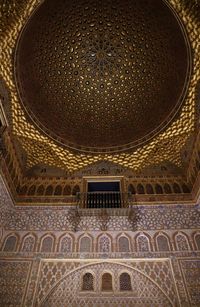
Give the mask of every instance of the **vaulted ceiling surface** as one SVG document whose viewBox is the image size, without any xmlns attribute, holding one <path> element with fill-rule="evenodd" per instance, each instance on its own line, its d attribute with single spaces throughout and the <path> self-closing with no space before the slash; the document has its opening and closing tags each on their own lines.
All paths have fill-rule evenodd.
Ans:
<svg viewBox="0 0 200 307">
<path fill-rule="evenodd" d="M 106 160 L 136 170 L 140 170 L 151 165 L 159 164 L 166 160 L 179 166 L 182 164 L 181 153 L 188 142 L 189 138 L 193 135 L 195 126 L 195 117 L 196 91 L 197 85 L 200 78 L 200 46 L 199 41 L 200 33 L 198 7 L 195 0 L 185 1 L 176 0 L 162 1 L 158 1 L 174 21 L 182 43 L 183 58 L 185 53 L 190 53 L 185 49 L 189 47 L 185 40 L 188 35 L 192 52 L 192 69 L 191 78 L 188 73 L 188 88 L 185 92 L 185 99 L 179 99 L 167 102 L 165 106 L 168 110 L 164 109 L 162 114 L 162 104 L 158 115 L 154 111 L 159 123 L 151 122 L 153 105 L 159 106 L 158 100 L 148 100 L 154 102 L 147 108 L 145 100 L 141 102 L 139 94 L 136 99 L 134 97 L 138 91 L 128 93 L 128 90 L 134 81 L 134 77 L 143 76 L 147 78 L 140 65 L 129 61 L 139 69 L 133 74 L 133 69 L 125 74 L 125 67 L 122 75 L 127 78 L 121 88 L 122 81 L 117 85 L 112 82 L 117 81 L 114 77 L 111 82 L 113 95 L 114 89 L 118 90 L 119 97 L 120 99 L 107 105 L 107 116 L 103 117 L 103 109 L 107 102 L 102 100 L 102 108 L 98 108 L 94 103 L 93 108 L 99 112 L 96 116 L 102 119 L 102 123 L 95 123 L 96 126 L 92 126 L 93 132 L 89 131 L 92 139 L 87 138 L 83 140 L 78 137 L 78 120 L 71 134 L 67 129 L 60 129 L 57 123 L 46 122 L 48 112 L 50 117 L 52 116 L 52 107 L 55 111 L 55 118 L 63 118 L 59 109 L 56 105 L 47 105 L 45 112 L 41 112 L 35 113 L 38 107 L 40 111 L 44 106 L 38 106 L 38 100 L 35 100 L 35 105 L 32 104 L 25 89 L 25 85 L 27 81 L 23 85 L 22 81 L 24 77 L 19 68 L 20 60 L 20 51 L 26 32 L 29 28 L 31 22 L 37 15 L 37 13 L 46 2 L 38 0 L 8 1 L 3 0 L 0 5 L 2 18 L 1 23 L 0 43 L 2 51 L 0 54 L 1 76 L 5 82 L 10 95 L 10 100 L 12 108 L 12 119 L 11 126 L 13 134 L 21 143 L 27 154 L 27 166 L 31 166 L 42 163 L 48 165 L 60 167 L 71 171 L 76 170 L 98 161 Z M 86 58 L 88 65 L 93 65 L 94 71 L 98 73 L 96 79 L 104 73 L 112 71 L 117 71 L 122 66 L 107 65 L 106 58 L 112 56 L 116 59 L 113 52 L 101 52 L 88 53 L 96 59 L 93 64 Z M 101 93 L 106 94 L 105 97 L 111 97 L 111 92 L 106 92 L 105 84 L 99 82 L 99 92 L 89 90 L 91 85 L 90 80 L 85 78 L 81 86 L 79 81 L 79 87 L 82 93 L 81 99 L 78 100 L 77 109 L 73 106 L 69 108 L 70 112 L 74 111 L 74 116 L 80 116 L 80 110 L 83 100 L 94 94 L 101 98 Z M 95 127 L 104 127 L 108 132 L 108 128 L 107 118 L 111 119 L 111 115 L 115 107 L 122 116 L 124 125 L 118 125 L 113 138 L 109 138 L 109 133 L 104 133 L 104 140 L 95 133 Z M 65 71 L 70 84 L 79 78 L 76 71 L 76 67 L 67 70 L 57 69 L 56 62 L 52 66 L 56 72 L 52 82 L 58 85 L 57 90 L 59 94 L 59 85 L 57 80 L 62 79 Z M 178 82 L 179 89 L 184 91 L 186 88 L 183 84 L 186 76 L 184 73 L 186 66 L 180 68 L 179 72 L 183 69 L 183 74 L 177 75 L 176 67 L 174 68 L 173 81 Z M 119 30 L 124 29 L 129 29 L 122 36 L 127 47 L 130 42 L 123 37 L 135 32 L 126 27 L 127 21 L 117 24 Z M 149 94 L 149 87 L 144 84 L 141 78 L 141 84 L 136 78 L 134 86 L 139 86 L 138 90 L 144 88 L 142 95 Z M 138 125 L 135 129 L 136 133 L 132 133 L 134 127 L 126 125 L 125 116 L 129 121 L 138 116 Z M 85 114 L 81 119 L 83 123 L 88 119 L 94 119 L 95 112 L 88 112 L 86 107 Z M 15 70 L 17 77 L 17 81 L 14 75 L 14 51 L 17 51 Z M 66 84 L 67 89 L 72 98 L 73 87 Z M 53 102 L 50 90 L 49 99 L 45 100 L 45 104 Z M 137 1 L 142 5 L 145 3 L 157 3 L 157 1 Z M 139 38 L 140 31 L 134 37 L 142 45 L 142 39 Z M 85 28 L 92 30 L 91 33 L 95 33 L 92 23 Z M 155 66 L 159 64 L 159 57 L 154 56 L 154 60 Z M 65 100 L 67 96 L 58 94 L 64 99 L 59 100 L 60 106 Z M 124 107 L 120 108 L 115 104 L 120 102 L 124 101 Z M 180 19 L 183 27 L 178 25 L 176 13 Z M 66 127 L 67 123 L 61 121 L 59 126 Z M 159 71 L 154 73 L 152 69 L 152 76 L 159 76 Z M 49 78 L 48 73 L 43 78 L 43 85 L 45 85 L 44 80 Z M 128 51 L 124 56 L 125 59 L 132 54 Z M 165 98 L 170 96 L 166 86 Z M 27 75 L 27 80 L 32 80 L 28 77 L 35 79 L 33 75 Z M 123 44 L 120 52 L 115 54 L 120 55 L 121 50 L 126 51 Z M 38 67 L 34 71 L 41 77 Z M 103 31 L 106 34 L 111 27 L 107 25 L 107 30 Z M 28 71 L 29 67 L 24 63 L 24 69 Z M 62 41 L 61 39 L 59 50 L 62 51 Z M 89 128 L 82 125 L 82 131 Z M 132 104 L 137 102 L 138 109 Z M 184 27 L 186 31 L 186 36 L 182 31 Z M 137 50 L 138 46 L 135 50 L 142 54 L 142 50 Z M 60 52 L 55 52 L 53 56 L 57 56 Z M 155 27 L 155 20 L 151 17 L 152 21 Z M 157 88 L 154 93 L 158 93 L 160 89 Z M 128 94 L 132 99 L 126 100 Z M 108 46 L 111 46 L 112 41 L 110 39 Z M 71 80 L 68 76 L 71 69 Z M 33 58 L 37 63 L 36 57 L 32 54 Z M 35 41 L 32 35 L 32 40 L 31 45 Z M 123 21 L 123 15 L 118 19 Z M 180 107 L 180 111 L 176 113 L 177 108 Z M 156 126 L 150 127 L 150 122 Z M 160 27 L 164 29 L 164 22 Z M 19 93 L 17 87 L 20 92 L 21 99 L 19 99 Z M 120 133 L 121 129 L 127 133 Z M 58 1 L 58 6 L 63 3 Z M 60 28 L 59 22 L 56 29 Z M 100 68 L 103 61 L 103 69 Z M 121 139 L 122 134 L 126 137 Z M 51 46 L 55 45 L 53 40 Z M 138 56 L 136 60 L 142 59 Z M 177 90 L 176 95 L 180 97 Z M 174 118 L 169 115 L 176 115 Z M 155 33 L 158 34 L 157 27 Z M 46 49 L 47 55 L 50 53 Z M 186 62 L 188 68 L 188 58 Z M 167 62 L 163 65 L 167 67 Z M 49 66 L 45 71 L 48 72 Z M 40 97 L 41 89 L 38 94 Z M 131 11 L 126 13 L 130 15 Z M 164 51 L 168 53 L 169 49 Z M 172 86 L 169 81 L 169 87 Z M 55 123 L 56 129 L 53 129 Z M 134 10 L 139 9 L 138 6 Z M 140 118 L 137 114 L 141 114 Z M 175 54 L 173 59 L 176 59 Z M 169 73 L 172 73 L 169 68 Z M 92 78 L 90 74 L 87 75 Z M 49 49 L 52 50 L 50 45 Z M 24 110 L 27 109 L 28 113 Z"/>
<path fill-rule="evenodd" d="M 185 96 L 189 72 L 189 49 L 183 28 L 175 13 L 164 1 L 156 0 L 97 1 L 93 0 L 66 1 L 60 0 L 56 2 L 52 0 L 43 2 L 28 21 L 22 34 L 17 49 L 16 72 L 21 101 L 32 120 L 50 136 L 71 147 L 97 151 L 115 150 L 125 147 L 138 145 L 147 140 L 157 133 L 170 122 L 177 112 Z"/>
</svg>

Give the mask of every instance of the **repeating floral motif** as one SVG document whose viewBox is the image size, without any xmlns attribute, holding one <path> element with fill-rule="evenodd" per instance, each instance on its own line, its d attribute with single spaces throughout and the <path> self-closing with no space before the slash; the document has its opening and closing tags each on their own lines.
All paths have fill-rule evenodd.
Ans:
<svg viewBox="0 0 200 307">
<path fill-rule="evenodd" d="M 63 252 L 71 252 L 72 250 L 72 241 L 70 237 L 66 236 L 67 237 L 62 238 L 60 246 L 60 251 Z"/>
<path fill-rule="evenodd" d="M 26 237 L 23 243 L 22 250 L 24 252 L 30 252 L 34 251 L 35 239 L 33 236 L 29 236 L 27 237 Z"/>
<path fill-rule="evenodd" d="M 41 265 L 39 280 L 39 287 L 36 296 L 36 306 L 79 306 L 90 306 L 93 302 L 93 306 L 133 306 L 133 301 L 135 306 L 174 306 L 177 301 L 177 297 L 171 272 L 170 266 L 168 261 L 153 261 L 147 260 L 125 263 L 112 263 L 104 261 L 99 263 L 81 264 L 81 261 L 75 270 L 69 270 L 72 265 L 66 262 L 61 261 L 43 262 Z M 92 272 L 97 278 L 94 279 L 94 291 L 92 295 L 87 293 L 82 292 L 82 276 L 88 272 Z M 102 295 L 98 295 L 102 292 L 101 283 L 101 279 L 104 272 L 108 272 L 112 275 L 113 283 L 113 292 L 114 296 L 105 293 Z M 120 286 L 119 277 L 122 272 L 128 272 L 131 278 L 132 288 L 133 291 L 128 296 L 120 291 Z M 46 284 L 45 291 L 43 290 L 42 284 Z M 151 281 L 153 276 L 154 282 Z"/>
<path fill-rule="evenodd" d="M 5 229 L 14 230 L 27 230 L 31 229 L 32 231 L 43 230 L 59 231 L 64 230 L 73 231 L 88 230 L 88 229 L 97 231 L 102 230 L 102 226 L 99 222 L 99 216 L 89 216 L 86 212 L 86 216 L 80 216 L 76 209 L 61 207 L 51 207 L 47 208 L 35 207 L 36 208 L 28 207 L 25 209 L 21 207 L 14 208 L 12 201 L 1 179 L 0 180 L 0 220 Z M 193 206 L 189 205 L 173 205 L 147 206 L 141 205 L 134 207 L 134 213 L 133 217 L 135 230 L 172 229 L 196 229 L 200 228 L 200 206 L 198 205 Z M 107 219 L 107 230 L 117 230 L 115 231 L 129 230 L 133 230 L 133 224 L 129 216 L 111 216 L 111 218 Z"/>
<path fill-rule="evenodd" d="M 102 235 L 99 239 L 99 252 L 105 253 L 109 253 L 111 250 L 111 241 L 109 237 L 105 235 Z"/>
<path fill-rule="evenodd" d="M 57 264 L 58 273 L 49 273 L 48 264 L 45 272 L 48 273 L 49 279 L 51 284 L 49 289 L 54 286 L 56 281 L 55 276 L 59 276 L 70 273 L 71 270 L 78 268 L 79 264 L 73 262 L 73 258 L 78 258 L 83 257 L 85 260 L 85 264 L 90 263 L 92 258 L 102 257 L 102 253 L 109 258 L 123 257 L 123 252 L 117 252 L 119 249 L 119 237 L 128 234 L 130 235 L 130 253 L 126 252 L 126 264 L 131 265 L 130 259 L 134 258 L 135 263 L 137 263 L 137 257 L 160 258 L 170 257 L 172 261 L 173 267 L 182 306 L 187 306 L 188 302 L 187 294 L 177 262 L 178 257 L 199 257 L 197 240 L 200 227 L 200 205 L 177 205 L 147 206 L 141 205 L 133 208 L 134 214 L 121 216 L 115 215 L 110 215 L 106 220 L 106 226 L 103 230 L 98 216 L 92 215 L 83 215 L 77 209 L 62 207 L 14 207 L 11 198 L 7 192 L 3 182 L 1 180 L 0 185 L 0 218 L 3 228 L 3 232 L 1 248 L 3 248 L 7 237 L 17 234 L 17 242 L 16 252 L 1 252 L 2 257 L 9 257 L 13 258 L 13 274 L 12 279 L 18 278 L 15 267 L 15 263 L 20 257 L 33 259 L 33 268 L 28 287 L 24 306 L 28 307 L 33 306 L 33 296 L 35 292 L 39 266 L 40 258 L 44 258 L 61 257 L 71 259 L 68 263 L 68 269 L 65 264 Z M 184 273 L 184 278 L 188 279 L 187 284 L 190 299 L 192 306 L 197 306 L 200 302 L 199 297 L 195 293 L 199 291 L 198 284 L 194 287 L 192 280 L 198 280 L 199 268 L 193 270 L 184 265 L 181 266 Z M 159 234 L 161 230 L 169 236 L 170 244 L 170 252 L 160 251 L 156 251 L 156 233 Z M 94 249 L 90 248 L 84 255 L 79 253 L 80 246 L 76 249 L 76 244 L 83 235 L 88 235 L 88 233 L 92 234 L 89 240 Z M 43 239 L 52 232 L 55 236 L 52 251 L 41 252 L 40 250 Z M 145 273 L 149 270 L 152 275 L 152 279 L 159 284 L 160 282 L 154 274 L 160 270 L 155 264 L 151 266 L 149 263 L 143 267 L 135 266 Z M 111 235 L 110 247 L 104 242 L 100 248 L 100 240 L 103 236 L 98 237 L 102 230 Z M 163 283 L 164 291 L 169 294 L 170 281 L 164 280 Z M 43 284 L 40 284 L 46 287 L 42 291 L 40 297 L 44 298 L 48 286 L 44 276 Z M 129 306 L 125 298 L 117 301 L 119 306 Z M 134 306 L 148 306 L 148 302 L 142 303 L 136 302 Z M 6 304 L 6 306 L 18 306 L 18 298 L 13 305 Z M 97 307 L 100 303 L 99 299 L 93 301 Z M 112 306 L 112 302 L 108 300 L 105 306 Z M 161 306 L 160 303 L 152 302 L 153 306 Z M 85 298 L 79 303 L 85 305 Z M 49 303 L 44 301 L 44 306 Z M 113 246 L 113 252 L 111 252 L 111 246 Z M 13 257 L 19 257 L 15 261 Z M 166 306 L 170 305 L 166 301 Z M 187 275 L 191 276 L 189 279 Z"/>
<path fill-rule="evenodd" d="M 187 289 L 189 293 L 189 295 L 191 306 L 198 307 L 196 306 L 200 306 L 200 258 L 198 259 L 194 259 L 180 260 L 181 265 L 184 276 L 185 282 L 187 286 Z"/>
<path fill-rule="evenodd" d="M 188 243 L 186 237 L 182 234 L 178 234 L 176 237 L 176 242 L 178 250 L 183 251 L 187 251 L 189 248 Z"/>
<path fill-rule="evenodd" d="M 149 251 L 149 243 L 147 237 L 143 235 L 139 235 L 141 236 L 138 236 L 137 241 L 138 250 L 142 252 L 146 252 Z"/>
<path fill-rule="evenodd" d="M 5 229 L 16 230 L 47 230 L 58 231 L 63 230 L 74 231 L 74 226 L 71 220 L 71 217 L 73 209 L 56 208 L 48 209 L 43 208 L 43 209 L 38 208 L 34 209 L 23 209 L 19 208 L 14 211 L 4 213 L 4 225 Z M 171 206 L 174 208 L 166 208 L 162 211 L 157 208 L 148 208 L 142 207 L 135 209 L 137 212 L 135 230 L 174 229 L 196 229 L 200 228 L 200 213 L 198 207 L 178 206 Z M 108 224 L 107 230 L 132 230 L 132 226 L 127 216 L 112 216 Z M 100 224 L 96 222 L 98 217 L 94 216 L 82 216 L 76 230 L 78 231 L 83 230 L 87 231 L 88 229 L 97 231 L 101 230 Z"/>
<path fill-rule="evenodd" d="M 22 306 L 23 298 L 25 294 L 25 288 L 28 275 L 30 266 L 30 262 L 29 261 L 25 261 L 1 260 L 0 263 L 0 277 L 1 275 L 0 282 L 0 304 L 2 307 L 6 306 L 7 307 L 20 307 Z"/>
</svg>

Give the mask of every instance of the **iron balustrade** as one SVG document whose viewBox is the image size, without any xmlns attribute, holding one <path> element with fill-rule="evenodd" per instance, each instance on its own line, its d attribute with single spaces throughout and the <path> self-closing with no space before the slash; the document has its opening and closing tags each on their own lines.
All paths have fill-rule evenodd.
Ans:
<svg viewBox="0 0 200 307">
<path fill-rule="evenodd" d="M 118 208 L 127 207 L 127 206 L 129 195 L 128 193 L 112 192 L 108 191 L 110 192 L 105 191 L 107 192 L 95 192 L 81 193 L 77 194 L 78 202 L 79 207 L 84 208 L 111 208 Z"/>
</svg>

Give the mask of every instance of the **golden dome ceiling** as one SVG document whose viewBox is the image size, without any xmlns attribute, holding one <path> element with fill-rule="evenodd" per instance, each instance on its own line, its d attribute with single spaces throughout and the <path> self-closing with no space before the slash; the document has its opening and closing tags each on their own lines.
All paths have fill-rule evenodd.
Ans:
<svg viewBox="0 0 200 307">
<path fill-rule="evenodd" d="M 186 92 L 189 73 L 189 48 L 181 25 L 176 15 L 165 1 L 158 0 L 150 1 L 146 0 L 106 1 L 82 0 L 76 1 L 50 0 L 43 2 L 28 21 L 19 40 L 16 55 L 16 78 L 21 99 L 29 117 L 33 122 L 54 139 L 72 148 L 87 151 L 117 151 L 136 146 L 148 140 L 166 126 L 176 115 L 183 101 Z"/>
</svg>

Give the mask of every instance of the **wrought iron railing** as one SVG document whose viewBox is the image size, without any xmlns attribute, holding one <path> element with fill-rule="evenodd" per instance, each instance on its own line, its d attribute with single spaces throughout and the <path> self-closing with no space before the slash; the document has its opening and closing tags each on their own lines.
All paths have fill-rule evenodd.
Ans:
<svg viewBox="0 0 200 307">
<path fill-rule="evenodd" d="M 93 209 L 98 208 L 96 209 L 105 208 L 117 208 L 128 207 L 129 194 L 127 193 L 113 192 L 90 192 L 86 193 L 81 193 L 77 195 L 78 203 L 78 204 L 80 208 L 89 208 Z"/>
</svg>

